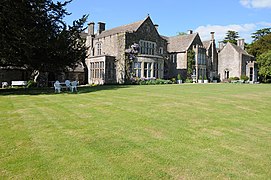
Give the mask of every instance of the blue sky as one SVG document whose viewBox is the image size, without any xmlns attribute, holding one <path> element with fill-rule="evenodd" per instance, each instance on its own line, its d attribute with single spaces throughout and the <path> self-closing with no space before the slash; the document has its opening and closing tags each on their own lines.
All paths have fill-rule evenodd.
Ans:
<svg viewBox="0 0 271 180">
<path fill-rule="evenodd" d="M 271 0 L 192 0 L 188 1 L 180 0 L 136 0 L 132 1 L 128 0 L 74 0 L 67 6 L 67 10 L 73 14 L 65 18 L 66 22 L 70 24 L 74 19 L 78 19 L 84 14 L 89 14 L 88 22 L 92 21 L 96 23 L 101 21 L 106 23 L 106 29 L 110 29 L 119 26 L 127 24 L 144 19 L 149 14 L 154 23 L 159 25 L 159 33 L 168 36 L 175 36 L 179 32 L 185 32 L 190 29 L 200 33 L 202 40 L 206 40 L 210 38 L 209 32 L 214 31 L 215 33 L 216 40 L 222 40 L 228 30 L 233 30 L 238 31 L 240 36 L 246 39 L 247 43 L 251 41 L 250 36 L 252 32 L 265 27 L 271 27 Z"/>
</svg>

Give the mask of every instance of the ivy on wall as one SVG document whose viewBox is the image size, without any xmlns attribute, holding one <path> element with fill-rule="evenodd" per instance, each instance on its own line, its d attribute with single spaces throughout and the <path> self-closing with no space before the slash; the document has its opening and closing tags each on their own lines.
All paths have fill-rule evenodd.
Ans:
<svg viewBox="0 0 271 180">
<path fill-rule="evenodd" d="M 193 73 L 193 68 L 195 64 L 195 52 L 192 50 L 188 50 L 187 55 L 187 77 L 190 78 L 191 78 L 191 76 Z"/>
</svg>

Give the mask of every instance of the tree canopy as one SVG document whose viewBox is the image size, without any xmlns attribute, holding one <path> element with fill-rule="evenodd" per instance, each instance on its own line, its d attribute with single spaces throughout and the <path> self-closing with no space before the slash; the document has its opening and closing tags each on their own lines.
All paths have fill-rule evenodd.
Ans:
<svg viewBox="0 0 271 180">
<path fill-rule="evenodd" d="M 262 28 L 264 29 L 260 29 L 253 33 L 252 32 L 252 36 L 250 37 L 252 37 L 254 42 L 267 35 L 271 33 L 271 28 Z"/>
<path fill-rule="evenodd" d="M 185 32 L 178 32 L 177 35 L 182 36 L 183 35 L 187 35 L 187 33 Z"/>
<path fill-rule="evenodd" d="M 30 70 L 49 71 L 54 71 L 66 68 L 68 66 L 72 67 L 78 62 L 83 60 L 85 55 L 86 50 L 84 41 L 80 35 L 84 30 L 84 24 L 87 19 L 87 15 L 83 15 L 79 20 L 74 21 L 71 26 L 67 25 L 63 19 L 65 16 L 70 15 L 65 8 L 67 4 L 71 2 L 71 0 L 63 2 L 54 2 L 51 0 L 18 0 L 14 1 L 8 0 L 2 0 L 0 3 L 0 7 L 1 11 L 0 18 L 1 43 L 0 48 L 0 66 L 15 66 L 24 67 Z"/>
<path fill-rule="evenodd" d="M 247 50 L 249 54 L 251 54 L 256 57 L 257 63 L 258 63 L 259 75 L 265 82 L 271 77 L 271 31 L 270 33 L 271 28 L 265 28 L 263 29 L 257 30 L 256 32 L 252 34 L 252 38 L 254 38 L 253 42 L 249 45 L 248 46 Z"/>
<path fill-rule="evenodd" d="M 271 77 L 271 50 L 267 51 L 267 52 L 262 54 L 258 57 L 257 58 L 257 62 L 259 66 L 259 75 L 263 76 L 264 77 L 264 81 L 268 81 L 266 80 Z"/>
<path fill-rule="evenodd" d="M 239 36 L 238 32 L 229 30 L 226 34 L 225 39 L 224 37 L 223 43 L 225 43 L 229 42 L 237 45 L 237 40 L 239 37 Z"/>
<path fill-rule="evenodd" d="M 271 34 L 268 34 L 255 41 L 251 43 L 248 47 L 248 52 L 254 56 L 257 57 L 262 54 L 267 52 L 267 51 L 271 49 Z"/>
</svg>

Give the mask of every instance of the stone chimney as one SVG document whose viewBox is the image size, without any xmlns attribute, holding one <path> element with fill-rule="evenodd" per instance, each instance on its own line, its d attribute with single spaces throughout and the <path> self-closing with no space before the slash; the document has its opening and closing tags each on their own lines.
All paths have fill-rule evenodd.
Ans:
<svg viewBox="0 0 271 180">
<path fill-rule="evenodd" d="M 105 29 L 105 23 L 101 22 L 98 22 L 98 34 L 102 34 L 100 33 L 103 32 Z"/>
<path fill-rule="evenodd" d="M 238 46 L 244 50 L 245 44 L 244 39 L 238 39 L 237 42 L 237 46 Z"/>
<path fill-rule="evenodd" d="M 193 34 L 193 30 L 189 30 L 188 29 L 187 34 Z"/>
<path fill-rule="evenodd" d="M 215 32 L 210 32 L 211 36 L 211 40 L 214 41 L 215 40 L 214 36 Z"/>
<path fill-rule="evenodd" d="M 154 26 L 158 32 L 158 29 L 159 25 L 157 24 L 154 25 Z"/>
<path fill-rule="evenodd" d="M 94 27 L 95 23 L 94 22 L 90 22 L 88 25 L 88 35 L 94 35 Z"/>
</svg>

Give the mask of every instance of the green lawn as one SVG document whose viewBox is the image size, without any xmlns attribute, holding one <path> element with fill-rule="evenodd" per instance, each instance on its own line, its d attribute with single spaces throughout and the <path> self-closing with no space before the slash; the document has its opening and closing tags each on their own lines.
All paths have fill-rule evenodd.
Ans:
<svg viewBox="0 0 271 180">
<path fill-rule="evenodd" d="M 54 94 L 52 89 L 48 90 L 0 90 L 0 179 L 270 179 L 271 175 L 271 85 L 227 84 L 184 84 L 182 85 L 127 86 L 114 86 L 86 87 L 79 89 L 79 93 L 75 94 L 68 93 Z"/>
</svg>

